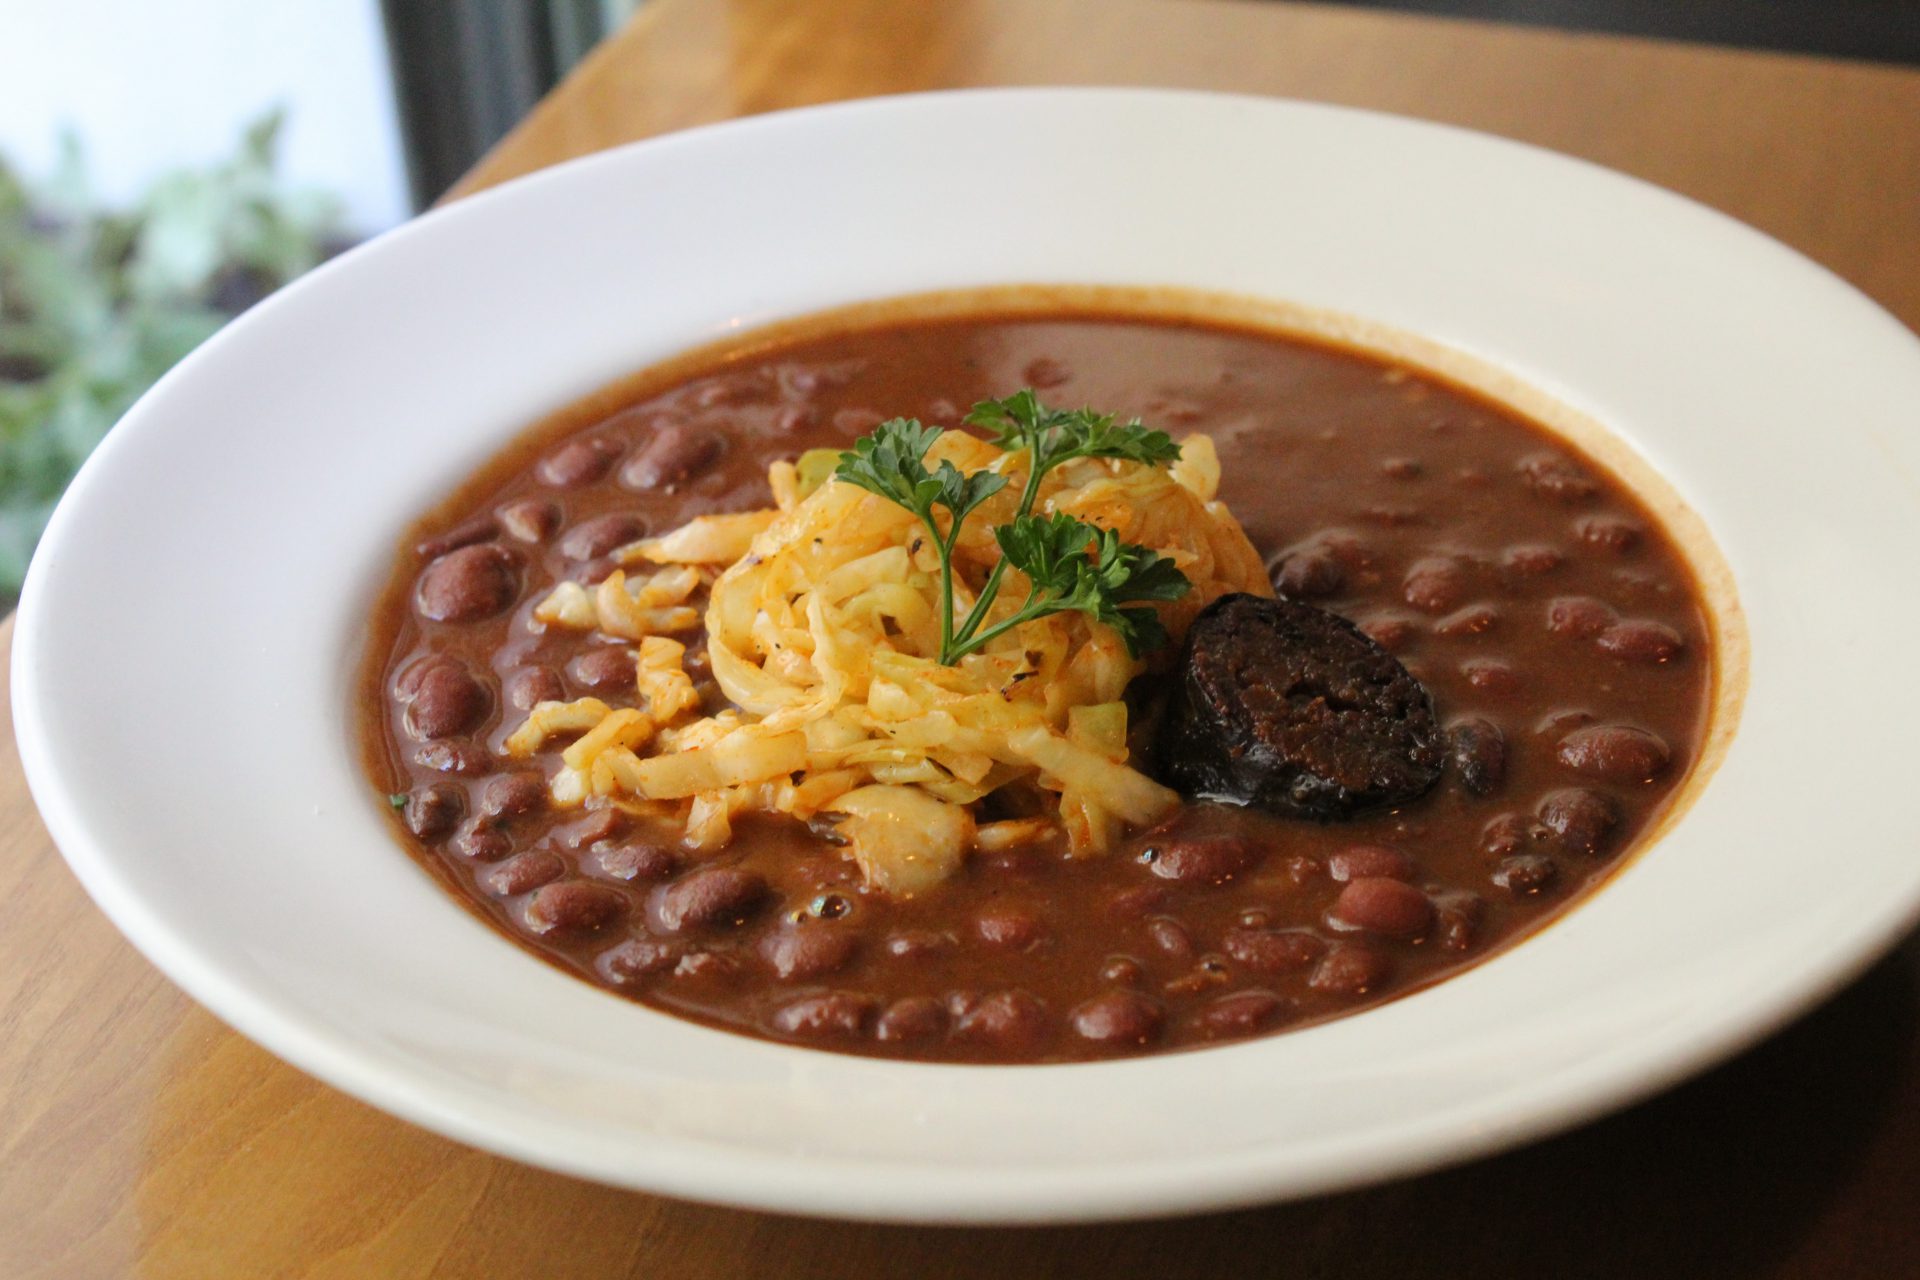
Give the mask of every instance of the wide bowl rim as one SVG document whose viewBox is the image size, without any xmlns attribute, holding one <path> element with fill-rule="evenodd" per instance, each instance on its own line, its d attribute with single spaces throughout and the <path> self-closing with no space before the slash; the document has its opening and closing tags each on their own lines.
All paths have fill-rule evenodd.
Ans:
<svg viewBox="0 0 1920 1280">
<path fill-rule="evenodd" d="M 353 1036 L 307 1019 L 276 1000 L 270 983 L 227 971 L 115 876 L 112 853 L 99 845 L 78 797 L 52 763 L 50 745 L 60 712 L 35 678 L 48 635 L 39 608 L 64 540 L 128 436 L 116 431 L 82 470 L 48 526 L 45 545 L 54 553 L 37 559 L 23 588 L 12 661 L 15 725 L 24 770 L 47 827 L 89 894 L 148 959 L 224 1021 L 285 1059 L 354 1096 L 459 1141 L 562 1172 L 669 1194 L 781 1210 L 880 1220 L 983 1222 L 1090 1220 L 1219 1208 L 1327 1191 L 1423 1170 L 1515 1145 L 1645 1097 L 1777 1029 L 1855 976 L 1920 918 L 1920 901 L 1895 901 L 1788 981 L 1701 1018 L 1689 1034 L 1627 1060 L 1597 1064 L 1589 1076 L 1565 1074 L 1518 1099 L 1503 1121 L 1462 1132 L 1455 1119 L 1443 1115 L 1364 1160 L 1307 1169 L 1263 1151 L 1079 1171 L 1071 1182 L 1043 1169 L 1031 1179 L 989 1179 L 972 1170 L 906 1168 L 761 1152 L 751 1192 L 741 1194 L 739 1152 L 680 1139 L 663 1145 L 664 1157 L 615 1169 L 602 1160 L 553 1148 L 537 1132 L 493 1126 L 475 1097 L 457 1097 L 377 1056 Z M 630 163 L 633 156 L 692 146 L 713 132 L 809 128 L 811 122 L 899 109 L 898 104 L 1019 100 L 1044 110 L 1045 101 L 1103 95 L 1149 100 L 1206 100 L 1382 119 L 1416 130 L 1439 130 L 1594 170 L 1698 211 L 1703 207 L 1645 182 L 1539 148 L 1448 126 L 1323 104 L 1195 91 L 1123 89 L 998 89 L 953 91 L 831 104 L 710 125 L 571 160 L 458 201 L 351 252 L 256 308 L 262 316 L 300 305 L 310 284 L 354 263 L 567 183 L 575 173 Z M 194 369 L 221 357 L 236 330 L 219 333 L 166 377 L 127 417 L 136 420 Z M 1851 285 L 1743 224 L 1716 213 L 1730 234 L 1753 238 L 1865 300 Z M 868 1174 L 855 1205 L 832 1175 Z M 1128 1063 L 1090 1068 L 1124 1072 Z"/>
</svg>

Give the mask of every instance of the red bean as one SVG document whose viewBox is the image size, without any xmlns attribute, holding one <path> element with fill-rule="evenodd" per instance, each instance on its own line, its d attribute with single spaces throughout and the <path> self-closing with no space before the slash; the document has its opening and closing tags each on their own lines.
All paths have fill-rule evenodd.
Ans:
<svg viewBox="0 0 1920 1280">
<path fill-rule="evenodd" d="M 489 817 L 510 818 L 545 806 L 547 798 L 547 783 L 542 773 L 529 770 L 500 775 L 489 780 L 481 790 L 480 810 Z"/>
<path fill-rule="evenodd" d="M 1135 991 L 1114 990 L 1092 998 L 1077 1006 L 1069 1015 L 1069 1022 L 1076 1033 L 1084 1039 L 1106 1046 L 1144 1046 L 1158 1038 L 1165 1016 L 1164 1008 L 1157 1002 Z"/>
<path fill-rule="evenodd" d="M 1418 460 L 1404 457 L 1394 457 L 1383 460 L 1380 465 L 1381 473 L 1390 478 L 1404 480 L 1419 479 L 1424 473 L 1424 467 Z"/>
<path fill-rule="evenodd" d="M 785 980 L 803 980 L 818 977 L 841 969 L 851 960 L 858 946 L 858 935 L 846 928 L 817 923 L 785 927 L 769 932 L 762 938 L 758 949 L 762 957 L 778 978 Z"/>
<path fill-rule="evenodd" d="M 1552 547 L 1537 545 L 1516 545 L 1508 549 L 1503 557 L 1503 564 L 1514 573 L 1529 577 L 1539 576 L 1555 569 L 1565 560 L 1560 552 Z"/>
<path fill-rule="evenodd" d="M 577 849 L 610 839 L 624 831 L 627 824 L 627 817 L 615 807 L 587 810 L 586 817 L 557 829 L 556 834 L 560 836 L 569 848 Z"/>
<path fill-rule="evenodd" d="M 1647 782 L 1667 767 L 1671 756 L 1668 746 L 1659 736 L 1639 728 L 1614 724 L 1602 724 L 1576 729 L 1561 740 L 1556 756 L 1563 765 L 1583 774 L 1615 783 Z"/>
<path fill-rule="evenodd" d="M 1379 987 L 1391 975 L 1392 963 L 1390 958 L 1374 947 L 1359 942 L 1346 942 L 1335 945 L 1322 960 L 1309 981 L 1309 986 L 1315 990 L 1333 994 L 1355 996 L 1365 994 Z"/>
<path fill-rule="evenodd" d="M 1282 555 L 1271 569 L 1271 577 L 1276 590 L 1287 598 L 1305 600 L 1335 595 L 1345 587 L 1347 580 L 1346 570 L 1330 550 L 1322 546 L 1311 546 Z"/>
<path fill-rule="evenodd" d="M 687 874 L 658 891 L 655 896 L 655 914 L 662 928 L 671 934 L 688 928 L 742 923 L 762 905 L 771 894 L 766 879 L 756 873 L 732 867 L 706 867 Z"/>
<path fill-rule="evenodd" d="M 1499 789 L 1505 779 L 1507 764 L 1507 745 L 1504 733 L 1492 722 L 1480 717 L 1465 717 L 1454 722 L 1448 727 L 1449 761 L 1465 790 L 1476 796 L 1486 796 Z"/>
<path fill-rule="evenodd" d="M 1521 460 L 1518 469 L 1525 483 L 1537 493 L 1554 501 L 1569 504 L 1585 501 L 1598 494 L 1598 486 L 1585 471 L 1561 455 L 1550 453 L 1536 453 Z"/>
<path fill-rule="evenodd" d="M 1071 370 L 1058 360 L 1046 357 L 1040 357 L 1029 364 L 1024 371 L 1024 380 L 1027 385 L 1037 390 L 1048 390 L 1062 385 L 1072 378 Z"/>
<path fill-rule="evenodd" d="M 1047 938 L 1047 930 L 1038 913 L 1029 908 L 1010 904 L 999 904 L 983 909 L 975 920 L 975 932 L 982 941 L 999 948 L 1012 951 L 1027 951 L 1041 944 Z"/>
<path fill-rule="evenodd" d="M 533 499 L 510 502 L 498 510 L 498 521 L 508 534 L 517 540 L 531 544 L 541 544 L 558 529 L 562 517 L 559 508 L 552 503 Z"/>
<path fill-rule="evenodd" d="M 1491 877 L 1495 884 L 1506 889 L 1515 897 L 1525 897 L 1535 895 L 1552 883 L 1558 873 L 1558 864 L 1550 857 L 1543 854 L 1517 854 L 1503 859 Z"/>
<path fill-rule="evenodd" d="M 461 856 L 476 861 L 490 862 L 505 858 L 513 851 L 512 839 L 490 820 L 477 818 L 471 820 L 463 826 L 452 842 L 452 849 Z"/>
<path fill-rule="evenodd" d="M 1332 879 L 1342 884 L 1354 879 L 1382 877 L 1401 880 L 1411 880 L 1415 869 L 1412 860 L 1403 852 L 1392 847 L 1377 845 L 1352 845 L 1329 856 L 1327 867 Z"/>
<path fill-rule="evenodd" d="M 516 553 L 490 543 L 458 549 L 433 561 L 423 572 L 416 587 L 416 604 L 423 617 L 439 622 L 468 623 L 495 615 L 510 606 L 519 595 L 519 558 Z"/>
<path fill-rule="evenodd" d="M 567 667 L 568 676 L 576 683 L 589 690 L 602 691 L 618 689 L 631 694 L 637 689 L 637 670 L 635 652 L 623 646 L 605 646 L 592 649 L 572 660 Z"/>
<path fill-rule="evenodd" d="M 1252 868 L 1259 861 L 1260 851 L 1249 841 L 1231 835 L 1161 839 L 1150 846 L 1143 855 L 1155 876 L 1178 883 L 1195 884 L 1221 884 Z"/>
<path fill-rule="evenodd" d="M 1176 960 L 1185 960 L 1192 957 L 1194 949 L 1190 934 L 1180 922 L 1169 917 L 1157 917 L 1148 922 L 1147 929 L 1149 938 L 1160 952 Z"/>
<path fill-rule="evenodd" d="M 496 536 L 499 528 L 492 516 L 481 516 L 467 521 L 451 530 L 415 545 L 416 554 L 428 560 L 435 559 L 457 549 L 486 541 Z"/>
<path fill-rule="evenodd" d="M 1644 532 L 1642 526 L 1631 520 L 1614 516 L 1593 516 L 1577 521 L 1574 532 L 1583 542 L 1616 554 L 1625 554 L 1638 545 Z"/>
<path fill-rule="evenodd" d="M 1500 621 L 1500 612 L 1489 604 L 1476 604 L 1454 611 L 1434 624 L 1433 629 L 1435 634 L 1451 638 L 1484 634 L 1494 629 Z"/>
<path fill-rule="evenodd" d="M 460 788 L 452 784 L 436 783 L 417 789 L 407 796 L 403 811 L 403 820 L 407 828 L 416 838 L 429 842 L 437 841 L 451 832 L 457 824 L 465 809 L 465 797 Z"/>
<path fill-rule="evenodd" d="M 1169 890 L 1159 885 L 1141 885 L 1122 890 L 1109 899 L 1108 912 L 1113 918 L 1124 921 L 1140 919 L 1163 905 L 1169 896 Z"/>
<path fill-rule="evenodd" d="M 864 408 L 846 408 L 836 412 L 833 417 L 833 426 L 836 432 L 848 435 L 860 435 L 868 433 L 885 420 L 885 415 L 875 410 Z"/>
<path fill-rule="evenodd" d="M 622 481 L 629 487 L 643 491 L 670 490 L 704 471 L 717 461 L 725 447 L 725 440 L 718 434 L 677 422 L 669 422 L 656 428 L 622 473 Z"/>
<path fill-rule="evenodd" d="M 1355 879 L 1346 885 L 1328 914 L 1329 923 L 1335 926 L 1402 938 L 1418 937 L 1429 929 L 1433 920 L 1433 904 L 1420 890 L 1400 881 L 1379 877 Z"/>
<path fill-rule="evenodd" d="M 812 426 L 818 421 L 818 411 L 811 406 L 799 405 L 786 405 L 776 411 L 771 425 L 774 434 L 787 435 L 795 434 Z"/>
<path fill-rule="evenodd" d="M 1456 560 L 1443 557 L 1428 557 L 1415 562 L 1403 581 L 1402 592 L 1407 604 L 1429 614 L 1441 614 L 1457 608 L 1465 597 L 1468 587 L 1465 571 Z"/>
<path fill-rule="evenodd" d="M 479 726 L 492 708 L 492 696 L 464 664 L 449 658 L 429 659 L 409 683 L 412 693 L 408 702 L 406 717 L 410 731 L 417 737 L 428 740 L 441 739 L 465 733 Z"/>
<path fill-rule="evenodd" d="M 1194 1019 L 1195 1028 L 1202 1038 L 1211 1040 L 1241 1038 L 1258 1033 L 1277 1022 L 1289 1009 L 1289 1003 L 1274 993 L 1258 989 L 1250 989 L 1219 997 L 1201 1009 Z"/>
<path fill-rule="evenodd" d="M 1648 620 L 1630 620 L 1617 623 L 1607 628 L 1596 637 L 1595 643 L 1603 652 L 1626 661 L 1656 665 L 1668 662 L 1680 654 L 1685 647 L 1685 641 L 1678 631 L 1664 624 Z"/>
<path fill-rule="evenodd" d="M 581 562 L 595 560 L 644 537 L 647 531 L 647 523 L 632 513 L 614 512 L 590 518 L 570 528 L 559 543 L 561 553 L 570 560 Z"/>
<path fill-rule="evenodd" d="M 1043 1002 L 1025 990 L 998 991 L 983 997 L 960 996 L 949 1003 L 956 1016 L 955 1033 L 958 1038 L 977 1043 L 1008 1055 L 1030 1055 L 1038 1050 L 1052 1030 L 1052 1021 Z"/>
<path fill-rule="evenodd" d="M 565 864 L 555 853 L 543 850 L 528 850 L 513 856 L 490 868 L 480 879 L 489 892 L 502 897 L 516 896 L 557 880 L 565 873 Z"/>
<path fill-rule="evenodd" d="M 507 700 L 516 709 L 526 711 L 541 702 L 566 700 L 567 693 L 564 683 L 558 673 L 546 666 L 530 666 L 517 669 L 508 675 L 504 681 Z"/>
<path fill-rule="evenodd" d="M 414 762 L 423 768 L 464 776 L 480 776 L 492 771 L 496 762 L 485 749 L 466 741 L 435 741 L 422 746 L 413 756 Z"/>
<path fill-rule="evenodd" d="M 1129 956 L 1120 955 L 1109 957 L 1099 970 L 1102 980 L 1115 985 L 1139 986 L 1146 978 L 1145 968 L 1140 962 Z"/>
<path fill-rule="evenodd" d="M 776 1010 L 771 1020 L 774 1029 L 784 1034 L 817 1039 L 855 1039 L 863 1037 L 875 1011 L 876 1002 L 871 996 L 846 992 L 831 992 L 798 998 Z"/>
<path fill-rule="evenodd" d="M 678 869 L 679 859 L 672 851 L 659 845 L 644 842 L 601 848 L 594 853 L 594 861 L 604 877 L 625 881 L 659 881 L 667 879 Z"/>
<path fill-rule="evenodd" d="M 1315 882 L 1328 874 L 1329 867 L 1310 855 L 1298 854 L 1288 857 L 1284 865 L 1287 880 L 1294 885 L 1302 886 Z"/>
<path fill-rule="evenodd" d="M 1413 620 L 1397 614 L 1384 613 L 1369 615 L 1357 621 L 1363 633 L 1382 647 L 1393 653 L 1402 653 L 1418 634 L 1420 625 Z"/>
<path fill-rule="evenodd" d="M 1230 957 L 1249 968 L 1264 973 L 1276 973 L 1305 968 L 1316 962 L 1326 950 L 1326 943 L 1316 935 L 1300 930 L 1282 930 L 1238 928 L 1227 931 L 1222 940 L 1222 947 Z"/>
<path fill-rule="evenodd" d="M 544 483 L 561 488 L 577 488 L 599 481 L 625 450 L 617 441 L 604 437 L 570 440 L 544 459 L 536 469 L 538 476 Z"/>
<path fill-rule="evenodd" d="M 738 956 L 730 952 L 707 948 L 691 950 L 675 964 L 671 974 L 676 980 L 703 979 L 712 982 L 729 982 L 741 976 L 743 966 Z"/>
<path fill-rule="evenodd" d="M 1495 817 L 1483 827 L 1480 848 L 1491 857 L 1504 857 L 1527 847 L 1532 838 L 1532 828 L 1528 820 L 1516 813 L 1505 813 Z"/>
<path fill-rule="evenodd" d="M 1472 892 L 1461 890 L 1450 890 L 1435 895 L 1435 935 L 1440 945 L 1447 950 L 1464 951 L 1471 949 L 1477 940 L 1481 921 L 1485 911 L 1484 900 Z"/>
<path fill-rule="evenodd" d="M 614 923 L 626 914 L 629 902 L 620 892 L 606 885 L 582 880 L 570 880 L 546 885 L 534 891 L 524 909 L 523 915 L 528 928 L 538 936 L 578 936 L 595 932 Z"/>
<path fill-rule="evenodd" d="M 1614 624 L 1618 616 L 1612 607 L 1592 597 L 1576 596 L 1555 597 L 1548 603 L 1546 626 L 1552 634 L 1584 639 L 1596 636 Z"/>
<path fill-rule="evenodd" d="M 887 938 L 884 947 L 888 955 L 898 959 L 919 960 L 951 952 L 957 945 L 957 941 L 952 935 L 944 932 L 911 930 L 894 933 Z"/>
<path fill-rule="evenodd" d="M 1618 808 L 1605 796 L 1587 789 L 1571 788 L 1551 792 L 1538 803 L 1536 814 L 1542 826 L 1554 836 L 1559 847 L 1566 852 L 1591 856 L 1600 853 L 1610 841 L 1619 820 Z"/>
<path fill-rule="evenodd" d="M 1500 695 L 1510 694 L 1519 690 L 1523 682 L 1519 674 L 1511 664 L 1500 660 L 1480 658 L 1466 661 L 1460 664 L 1460 671 L 1472 687 L 1483 692 Z"/>
<path fill-rule="evenodd" d="M 624 941 L 602 953 L 595 966 L 614 983 L 623 984 L 670 971 L 688 954 L 689 946 L 682 941 L 640 937 Z"/>
<path fill-rule="evenodd" d="M 887 1043 L 904 1043 L 929 1040 L 945 1032 L 948 1021 L 947 1011 L 940 1001 L 928 996 L 910 996 L 893 1001 L 876 1019 L 874 1030 L 876 1040 Z"/>
</svg>

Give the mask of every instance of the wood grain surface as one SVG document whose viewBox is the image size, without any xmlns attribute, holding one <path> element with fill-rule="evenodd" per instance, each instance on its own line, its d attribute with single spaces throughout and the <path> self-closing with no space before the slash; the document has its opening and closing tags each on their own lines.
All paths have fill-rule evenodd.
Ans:
<svg viewBox="0 0 1920 1280">
<path fill-rule="evenodd" d="M 1635 1110 L 1514 1154 L 1363 1192 L 1250 1212 L 1115 1226 L 997 1231 L 879 1227 L 813 1222 L 690 1205 L 597 1187 L 480 1154 L 390 1119 L 306 1077 L 229 1031 L 157 975 L 92 907 L 59 860 L 31 807 L 9 734 L 0 754 L 0 1040 L 0 1277 L 811 1277 L 1258 1276 L 1848 1277 L 1920 1275 L 1920 949 L 1913 939 L 1823 1009 L 1732 1063 Z M 693 123 L 836 98 L 976 84 L 1124 83 L 1183 85 L 1318 98 L 1466 124 L 1583 155 L 1706 200 L 1802 248 L 1920 327 L 1920 74 L 1897 69 L 1293 5 L 1166 0 L 653 0 L 461 185 L 467 192 L 568 157 Z"/>
</svg>

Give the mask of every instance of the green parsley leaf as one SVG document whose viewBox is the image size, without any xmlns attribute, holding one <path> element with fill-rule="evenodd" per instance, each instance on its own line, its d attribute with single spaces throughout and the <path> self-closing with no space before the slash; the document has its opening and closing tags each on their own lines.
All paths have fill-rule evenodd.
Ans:
<svg viewBox="0 0 1920 1280">
<path fill-rule="evenodd" d="M 993 530 L 1003 558 L 991 571 L 965 620 L 953 618 L 952 555 L 963 520 L 1008 483 L 1004 475 L 986 470 L 963 474 L 947 459 L 929 472 L 924 457 L 942 432 L 908 418 L 885 421 L 840 457 L 833 476 L 896 503 L 916 515 L 930 532 L 942 564 L 941 663 L 950 665 L 1025 621 L 1065 611 L 1086 612 L 1117 631 L 1134 657 L 1166 644 L 1168 636 L 1151 609 L 1122 606 L 1180 598 L 1192 585 L 1170 560 L 1147 548 L 1120 541 L 1118 534 L 1062 514 L 1032 515 L 1042 476 L 1070 458 L 1105 457 L 1161 465 L 1179 457 L 1179 448 L 1166 433 L 1083 409 L 1065 412 L 1047 408 L 1029 388 L 1004 399 L 978 403 L 965 421 L 987 430 L 1002 448 L 1030 453 L 1027 480 L 1013 520 Z M 989 627 L 984 625 L 1008 566 L 1029 578 L 1029 597 L 1013 615 Z M 949 515 L 944 533 L 935 515 L 940 509 Z"/>
</svg>

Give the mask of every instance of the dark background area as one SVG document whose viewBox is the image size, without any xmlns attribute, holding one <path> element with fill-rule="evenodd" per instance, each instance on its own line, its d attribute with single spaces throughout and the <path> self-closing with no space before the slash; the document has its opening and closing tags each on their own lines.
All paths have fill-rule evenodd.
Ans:
<svg viewBox="0 0 1920 1280">
<path fill-rule="evenodd" d="M 382 0 L 415 202 L 423 207 L 437 197 L 524 115 L 607 30 L 604 8 L 588 0 Z M 1920 0 L 1322 0 L 1351 7 L 1398 11 L 1920 65 Z"/>
</svg>

